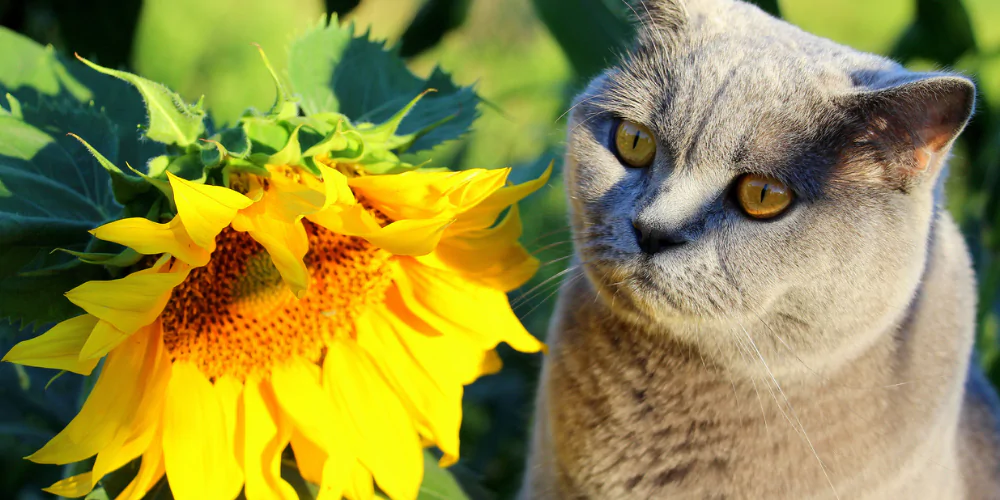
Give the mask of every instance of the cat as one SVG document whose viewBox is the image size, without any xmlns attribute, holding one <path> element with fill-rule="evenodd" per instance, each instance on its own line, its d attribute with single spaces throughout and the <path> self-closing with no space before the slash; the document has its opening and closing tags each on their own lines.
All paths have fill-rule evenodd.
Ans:
<svg viewBox="0 0 1000 500">
<path fill-rule="evenodd" d="M 976 292 L 968 251 L 941 198 L 947 156 L 975 108 L 975 86 L 965 77 L 944 72 L 915 73 L 879 56 L 862 53 L 809 34 L 738 0 L 648 0 L 633 5 L 639 21 L 636 47 L 617 65 L 594 79 L 574 104 L 569 118 L 565 172 L 576 267 L 583 278 L 565 280 L 559 294 L 540 384 L 522 499 L 1000 499 L 1000 443 L 996 396 L 972 359 Z"/>
</svg>

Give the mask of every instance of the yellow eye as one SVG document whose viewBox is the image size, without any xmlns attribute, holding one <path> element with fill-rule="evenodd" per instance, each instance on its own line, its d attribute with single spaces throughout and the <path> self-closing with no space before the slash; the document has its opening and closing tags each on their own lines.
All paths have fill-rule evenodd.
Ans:
<svg viewBox="0 0 1000 500">
<path fill-rule="evenodd" d="M 634 167 L 648 167 L 652 162 L 656 152 L 656 144 L 652 134 L 648 128 L 640 124 L 622 119 L 615 132 L 614 138 L 615 146 L 618 156 L 628 165 Z"/>
<path fill-rule="evenodd" d="M 742 208 L 749 216 L 759 219 L 766 219 L 774 217 L 785 211 L 791 203 L 793 198 L 792 191 L 782 182 L 772 177 L 754 174 L 744 175 L 738 182 L 737 189 L 737 198 Z"/>
</svg>

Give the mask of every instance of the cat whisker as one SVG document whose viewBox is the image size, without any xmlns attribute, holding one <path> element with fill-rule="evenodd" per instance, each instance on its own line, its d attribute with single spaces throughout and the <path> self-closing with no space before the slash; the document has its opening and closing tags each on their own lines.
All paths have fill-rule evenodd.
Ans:
<svg viewBox="0 0 1000 500">
<path fill-rule="evenodd" d="M 788 399 L 777 380 L 773 374 L 752 338 L 740 322 L 738 324 L 753 348 L 762 365 L 783 398 L 796 422 L 801 430 L 805 440 L 818 462 L 827 481 L 837 500 L 841 499 L 830 476 L 826 466 L 820 457 L 809 437 L 805 428 L 796 414 L 794 407 Z"/>
<path fill-rule="evenodd" d="M 512 302 L 511 306 L 515 308 L 522 306 L 524 303 L 533 298 L 547 285 L 571 272 L 578 271 L 582 264 L 578 264 L 570 267 L 546 279 L 537 285 L 520 295 Z"/>
<path fill-rule="evenodd" d="M 534 245 L 551 236 L 564 233 L 571 232 L 572 228 L 568 226 L 561 226 L 561 227 L 546 232 L 536 236 L 535 238 L 528 242 L 523 242 L 522 244 L 527 247 Z"/>
<path fill-rule="evenodd" d="M 561 241 L 553 243 L 548 244 L 539 248 L 530 251 L 530 254 L 534 256 L 540 253 L 550 249 L 574 243 L 572 240 L 564 240 L 566 241 Z"/>
<path fill-rule="evenodd" d="M 520 315 L 526 317 L 528 316 L 540 307 L 558 294 L 560 287 L 556 286 L 554 290 L 553 290 L 541 300 L 536 303 L 534 307 Z M 583 274 L 581 270 L 579 273 L 573 275 L 567 279 L 566 283 L 570 284 L 581 278 Z"/>
<path fill-rule="evenodd" d="M 767 420 L 766 414 L 755 379 L 754 375 L 749 375 L 749 378 L 755 393 L 757 397 L 761 412 L 762 417 L 766 432 L 770 435 L 770 429 Z M 732 334 L 738 348 L 739 353 L 745 364 L 749 370 L 750 364 L 746 348 L 735 334 L 731 330 L 729 334 Z"/>
<path fill-rule="evenodd" d="M 585 98 L 578 101 L 569 108 L 555 119 L 553 123 L 557 123 L 564 117 L 571 112 L 577 107 L 583 104 L 599 97 L 599 95 L 592 95 L 594 96 L 589 96 Z"/>
</svg>

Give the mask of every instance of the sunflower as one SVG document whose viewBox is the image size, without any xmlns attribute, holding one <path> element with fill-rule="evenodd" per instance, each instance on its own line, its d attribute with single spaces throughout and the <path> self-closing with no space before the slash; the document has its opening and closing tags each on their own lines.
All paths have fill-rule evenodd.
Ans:
<svg viewBox="0 0 1000 500">
<path fill-rule="evenodd" d="M 56 482 L 46 491 L 71 498 L 88 494 L 103 476 L 140 457 L 138 473 L 118 498 L 138 499 L 164 476 L 178 499 L 233 499 L 243 491 L 247 499 L 298 497 L 279 472 L 282 453 L 290 445 L 303 478 L 319 485 L 321 498 L 372 499 L 375 485 L 391 499 L 415 499 L 423 474 L 423 446 L 438 446 L 445 466 L 458 459 L 463 386 L 501 367 L 494 349 L 501 341 L 524 353 L 543 349 L 513 315 L 505 293 L 523 284 L 537 270 L 538 263 L 517 241 L 522 229 L 515 203 L 548 182 L 548 175 L 515 186 L 507 181 L 510 170 L 422 171 L 370 176 L 362 166 L 323 153 L 313 156 L 310 169 L 296 164 L 265 164 L 259 169 L 233 170 L 222 185 L 199 183 L 164 171 L 165 181 L 158 183 L 173 216 L 161 222 L 142 217 L 123 218 L 95 228 L 92 235 L 146 256 L 119 279 L 85 282 L 65 295 L 85 312 L 11 348 L 3 361 L 88 374 L 104 359 L 96 384 L 79 413 L 64 430 L 28 459 L 43 464 L 68 464 L 97 456 L 91 471 Z"/>
</svg>

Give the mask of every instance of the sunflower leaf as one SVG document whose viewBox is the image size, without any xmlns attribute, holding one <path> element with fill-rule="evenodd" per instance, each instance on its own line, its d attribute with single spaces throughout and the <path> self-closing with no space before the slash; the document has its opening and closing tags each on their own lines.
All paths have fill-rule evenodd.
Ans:
<svg viewBox="0 0 1000 500">
<path fill-rule="evenodd" d="M 399 136 L 418 135 L 409 146 L 409 153 L 429 149 L 445 141 L 455 139 L 466 133 L 477 115 L 478 97 L 472 89 L 455 85 L 447 74 L 437 68 L 426 81 L 410 73 L 395 47 L 387 50 L 382 42 L 370 40 L 367 34 L 356 38 L 352 25 L 341 26 L 335 17 L 327 24 L 321 25 L 294 41 L 290 47 L 288 73 L 293 91 L 300 96 L 303 110 L 309 115 L 328 112 L 342 113 L 354 122 L 379 124 L 391 120 L 396 113 L 416 97 L 429 89 L 437 90 L 419 101 L 399 123 L 398 132 Z"/>
<path fill-rule="evenodd" d="M 103 67 L 78 56 L 80 60 L 98 72 L 124 80 L 136 87 L 142 95 L 146 104 L 149 122 L 145 134 L 149 139 L 166 144 L 175 144 L 182 147 L 192 144 L 205 132 L 205 113 L 200 102 L 192 106 L 185 103 L 181 97 L 163 85 L 132 74 Z"/>
<path fill-rule="evenodd" d="M 19 321 L 24 325 L 61 320 L 78 310 L 61 295 L 67 290 L 89 279 L 103 275 L 103 269 L 83 271 L 65 265 L 74 260 L 70 255 L 48 255 L 52 248 L 59 246 L 81 252 L 92 238 L 86 231 L 120 215 L 122 208 L 113 199 L 107 174 L 86 148 L 73 138 L 62 135 L 56 137 L 11 115 L 0 116 L 0 205 L 0 260 L 4 261 L 0 268 L 0 317 Z M 65 120 L 101 139 L 95 143 L 107 155 L 115 155 L 117 143 L 106 119 L 97 113 L 68 111 L 58 108 L 25 106 L 23 116 L 54 132 L 59 132 L 52 122 Z"/>
<path fill-rule="evenodd" d="M 92 100 L 99 107 L 98 111 L 105 114 L 114 124 L 114 132 L 118 142 L 118 161 L 127 161 L 134 165 L 144 165 L 147 159 L 162 153 L 163 145 L 156 142 L 141 139 L 136 129 L 137 125 L 145 119 L 146 113 L 142 98 L 138 91 L 125 82 L 93 71 L 77 61 L 68 60 L 55 52 L 51 46 L 44 47 L 21 35 L 0 27 L 0 53 L 5 54 L 0 60 L 0 95 L 9 93 L 22 105 L 35 105 L 47 100 L 78 108 L 89 107 Z M 75 128 L 64 132 L 75 132 L 84 136 L 93 143 L 94 139 L 87 130 Z"/>
<path fill-rule="evenodd" d="M 436 500 L 440 499 L 459 500 L 468 500 L 468 495 L 464 492 L 459 484 L 449 472 L 438 465 L 438 461 L 430 452 L 425 450 L 424 453 L 424 476 L 419 491 L 418 500 Z"/>
</svg>

